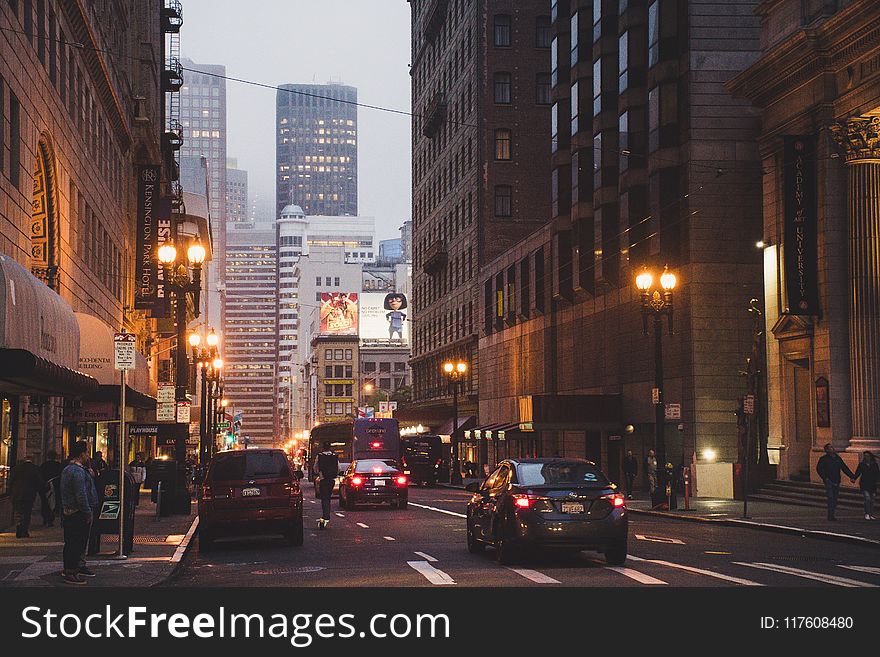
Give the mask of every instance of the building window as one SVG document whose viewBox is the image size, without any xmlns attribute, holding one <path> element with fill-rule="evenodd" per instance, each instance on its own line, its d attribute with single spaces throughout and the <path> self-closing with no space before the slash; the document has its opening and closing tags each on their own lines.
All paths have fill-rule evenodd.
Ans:
<svg viewBox="0 0 880 657">
<path fill-rule="evenodd" d="M 629 133 L 628 126 L 629 112 L 625 110 L 619 117 L 619 154 L 619 170 L 622 172 L 628 170 L 628 159 L 629 153 L 628 149 L 629 143 Z"/>
<path fill-rule="evenodd" d="M 341 349 L 335 349 L 334 352 L 334 360 L 336 360 L 340 361 L 344 360 L 344 351 Z"/>
<path fill-rule="evenodd" d="M 536 103 L 540 105 L 549 105 L 551 102 L 551 85 L 550 74 L 546 73 L 538 73 L 536 76 Z"/>
<path fill-rule="evenodd" d="M 577 134 L 578 130 L 578 116 L 579 112 L 578 108 L 579 92 L 579 83 L 575 82 L 571 87 L 570 109 L 571 111 L 571 135 Z"/>
<path fill-rule="evenodd" d="M 601 111 L 601 88 L 602 84 L 601 75 L 601 59 L 597 59 L 593 64 L 593 116 L 597 116 Z"/>
<path fill-rule="evenodd" d="M 507 129 L 495 129 L 495 160 L 511 160 L 511 130 Z"/>
<path fill-rule="evenodd" d="M 333 351 L 330 349 L 326 349 L 325 352 L 325 360 L 333 360 Z"/>
<path fill-rule="evenodd" d="M 325 378 L 332 378 L 333 374 L 333 366 L 329 365 L 325 365 Z"/>
<path fill-rule="evenodd" d="M 397 372 L 404 372 L 406 368 L 406 363 L 400 362 L 395 362 L 394 365 L 394 371 Z"/>
<path fill-rule="evenodd" d="M 328 287 L 330 287 L 332 278 L 330 277 L 325 277 L 325 285 Z"/>
<path fill-rule="evenodd" d="M 376 371 L 376 363 L 374 362 L 364 362 L 364 371 L 365 373 L 369 372 L 371 373 Z"/>
<path fill-rule="evenodd" d="M 9 144 L 10 156 L 9 179 L 14 186 L 18 187 L 20 183 L 20 147 L 21 137 L 20 114 L 20 105 L 16 96 L 10 92 L 10 140 Z"/>
<path fill-rule="evenodd" d="M 511 46 L 511 16 L 500 14 L 494 16 L 494 45 L 497 47 L 507 47 Z"/>
<path fill-rule="evenodd" d="M 495 188 L 495 217 L 510 217 L 512 213 L 512 187 L 508 185 L 497 185 Z"/>
<path fill-rule="evenodd" d="M 381 378 L 379 387 L 383 390 L 390 391 L 391 389 L 391 379 L 389 378 Z"/>
<path fill-rule="evenodd" d="M 345 352 L 345 360 L 347 361 L 351 361 L 353 357 L 353 350 L 351 349 L 346 349 Z"/>
<path fill-rule="evenodd" d="M 497 104 L 511 104 L 511 74 L 507 72 L 497 72 L 494 76 L 494 102 Z"/>
<path fill-rule="evenodd" d="M 570 19 L 570 37 L 571 41 L 570 60 L 570 64 L 572 67 L 576 66 L 578 59 L 578 12 L 575 12 Z"/>
<path fill-rule="evenodd" d="M 559 107 L 558 103 L 554 103 L 551 108 L 551 151 L 555 153 L 558 149 L 558 113 Z"/>
<path fill-rule="evenodd" d="M 535 46 L 538 48 L 550 48 L 552 39 L 552 29 L 550 16 L 538 16 L 536 19 L 536 29 Z"/>
<path fill-rule="evenodd" d="M 337 287 L 337 289 L 340 285 L 340 278 L 338 277 L 334 277 L 334 287 Z"/>
<path fill-rule="evenodd" d="M 321 285 L 322 278 L 319 276 L 317 277 L 316 278 L 316 286 L 320 287 Z"/>
<path fill-rule="evenodd" d="M 345 365 L 334 365 L 334 378 L 343 378 L 345 375 Z"/>
<path fill-rule="evenodd" d="M 660 28 L 659 27 L 659 0 L 655 0 L 649 7 L 648 12 L 648 67 L 655 65 L 659 59 Z"/>
<path fill-rule="evenodd" d="M 623 93 L 628 87 L 628 32 L 624 32 L 619 38 L 619 80 L 618 89 L 619 93 Z"/>
</svg>

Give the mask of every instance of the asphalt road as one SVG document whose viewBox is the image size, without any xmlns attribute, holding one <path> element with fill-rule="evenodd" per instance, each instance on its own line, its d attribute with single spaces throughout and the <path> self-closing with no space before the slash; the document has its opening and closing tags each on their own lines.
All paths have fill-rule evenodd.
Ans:
<svg viewBox="0 0 880 657">
<path fill-rule="evenodd" d="M 412 488 L 408 510 L 393 510 L 386 506 L 342 511 L 334 498 L 332 520 L 325 531 L 315 529 L 321 506 L 306 486 L 305 545 L 291 548 L 281 538 L 251 537 L 219 540 L 214 551 L 200 555 L 196 540 L 175 577 L 166 584 L 173 587 L 229 586 L 330 586 L 347 587 L 370 586 L 414 587 L 419 586 L 499 587 L 506 586 L 573 586 L 582 587 L 659 586 L 715 587 L 726 586 L 816 587 L 827 586 L 855 587 L 880 586 L 880 554 L 872 548 L 735 527 L 724 527 L 630 514 L 629 558 L 623 567 L 606 566 L 602 555 L 586 552 L 575 555 L 548 555 L 510 567 L 498 566 L 491 548 L 481 555 L 470 555 L 465 546 L 465 504 L 470 494 L 449 488 Z"/>
</svg>

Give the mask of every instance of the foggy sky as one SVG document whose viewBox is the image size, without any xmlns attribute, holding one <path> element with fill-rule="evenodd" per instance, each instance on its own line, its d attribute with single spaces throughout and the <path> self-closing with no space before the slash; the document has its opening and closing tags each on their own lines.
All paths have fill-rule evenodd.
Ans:
<svg viewBox="0 0 880 657">
<path fill-rule="evenodd" d="M 182 55 L 200 64 L 225 64 L 228 76 L 272 85 L 338 81 L 358 88 L 358 102 L 410 111 L 410 5 L 404 0 L 254 0 L 246 4 L 238 0 L 184 0 L 184 25 L 180 37 Z M 359 133 L 358 162 L 358 214 L 376 217 L 377 239 L 399 238 L 398 228 L 411 216 L 411 117 L 359 107 L 358 112 Z M 238 167 L 248 171 L 249 193 L 275 200 L 275 91 L 227 80 L 227 156 L 238 160 Z"/>
</svg>

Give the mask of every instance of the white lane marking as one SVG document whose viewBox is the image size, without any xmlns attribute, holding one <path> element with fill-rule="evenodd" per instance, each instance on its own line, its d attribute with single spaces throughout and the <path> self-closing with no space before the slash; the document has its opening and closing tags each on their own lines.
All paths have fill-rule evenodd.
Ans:
<svg viewBox="0 0 880 657">
<path fill-rule="evenodd" d="M 438 585 L 453 585 L 456 583 L 450 575 L 432 566 L 426 561 L 408 561 L 407 564 L 426 578 L 433 584 Z"/>
<path fill-rule="evenodd" d="M 561 582 L 549 576 L 534 570 L 529 569 L 509 568 L 508 569 L 517 574 L 536 583 L 545 584 L 560 584 Z"/>
<path fill-rule="evenodd" d="M 647 535 L 635 534 L 636 539 L 645 541 L 662 543 L 671 544 L 675 544 L 684 545 L 685 543 L 681 539 L 663 537 L 657 536 L 651 536 Z"/>
<path fill-rule="evenodd" d="M 392 537 L 388 536 L 384 536 L 383 538 L 388 541 L 395 541 L 396 539 Z"/>
<path fill-rule="evenodd" d="M 341 518 L 345 518 L 345 515 L 343 513 L 337 512 L 336 511 L 335 515 Z"/>
<path fill-rule="evenodd" d="M 642 584 L 653 585 L 667 585 L 665 581 L 655 578 L 651 576 L 629 568 L 618 566 L 607 566 L 608 569 L 619 573 Z"/>
<path fill-rule="evenodd" d="M 683 570 L 746 586 L 764 586 L 764 584 L 750 580 L 731 576 L 690 566 L 683 565 L 661 560 L 644 559 L 629 554 L 628 559 L 635 561 L 651 563 L 664 566 Z"/>
<path fill-rule="evenodd" d="M 434 557 L 423 552 L 417 551 L 413 553 L 421 557 L 430 562 L 437 562 L 438 560 Z"/>
<path fill-rule="evenodd" d="M 844 568 L 856 571 L 861 572 L 872 574 L 880 574 L 880 568 L 867 566 L 853 565 L 848 565 L 838 564 L 838 566 Z"/>
<path fill-rule="evenodd" d="M 762 563 L 733 562 L 733 564 L 782 573 L 844 587 L 876 587 L 876 585 L 856 580 L 813 572 L 787 566 L 774 564 Z"/>
<path fill-rule="evenodd" d="M 180 561 L 185 553 L 194 533 L 195 533 L 199 523 L 199 516 L 197 515 L 194 519 L 188 531 L 178 546 L 170 560 L 171 563 L 176 563 Z"/>
<path fill-rule="evenodd" d="M 314 500 L 309 500 L 310 503 L 315 504 L 316 504 L 316 501 Z"/>
<path fill-rule="evenodd" d="M 466 514 L 459 513 L 446 510 L 430 506 L 418 504 L 410 501 L 409 504 L 416 507 L 425 509 L 453 516 L 463 518 L 467 518 Z"/>
<path fill-rule="evenodd" d="M 366 524 L 361 522 L 358 522 L 357 525 L 363 528 L 368 528 L 370 527 Z"/>
</svg>

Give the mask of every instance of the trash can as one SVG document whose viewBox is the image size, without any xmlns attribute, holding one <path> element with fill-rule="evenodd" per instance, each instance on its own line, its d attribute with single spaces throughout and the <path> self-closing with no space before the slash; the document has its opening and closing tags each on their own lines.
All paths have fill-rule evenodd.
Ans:
<svg viewBox="0 0 880 657">
<path fill-rule="evenodd" d="M 96 480 L 96 487 L 98 495 L 98 513 L 93 522 L 90 533 L 88 550 L 88 554 L 97 554 L 100 550 L 101 535 L 105 534 L 118 536 L 120 507 L 118 490 L 119 484 L 119 471 L 114 469 L 105 469 Z M 123 516 L 123 544 L 121 548 L 121 553 L 127 555 L 133 551 L 134 524 L 137 486 L 131 473 L 125 472 L 125 490 Z"/>
<path fill-rule="evenodd" d="M 174 504 L 178 483 L 177 460 L 154 460 L 151 465 L 149 475 L 153 483 L 151 491 L 151 500 L 159 506 L 158 512 L 160 516 L 167 516 L 175 513 Z"/>
</svg>

